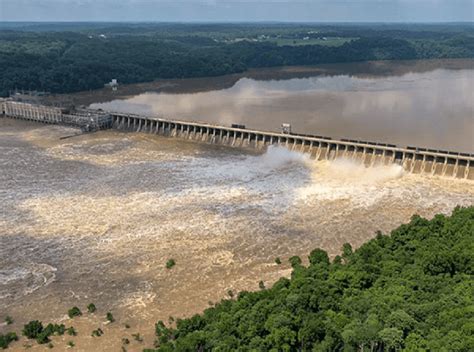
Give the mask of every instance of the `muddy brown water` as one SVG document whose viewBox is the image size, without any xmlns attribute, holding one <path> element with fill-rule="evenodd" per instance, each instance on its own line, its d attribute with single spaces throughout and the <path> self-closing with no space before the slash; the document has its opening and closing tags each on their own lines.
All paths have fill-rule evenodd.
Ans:
<svg viewBox="0 0 474 352">
<path fill-rule="evenodd" d="M 428 217 L 440 212 L 449 214 L 456 205 L 474 205 L 473 181 L 407 173 L 398 165 L 366 167 L 350 160 L 314 161 L 299 153 L 273 147 L 266 150 L 237 149 L 146 134 L 108 131 L 60 140 L 76 131 L 60 126 L 49 126 L 0 118 L 0 319 L 9 314 L 15 321 L 13 325 L 0 324 L 0 332 L 19 331 L 26 322 L 36 319 L 76 326 L 78 337 L 53 337 L 54 350 L 65 350 L 67 341 L 75 341 L 77 351 L 120 351 L 122 337 L 130 338 L 129 352 L 152 346 L 154 323 L 160 319 L 191 316 L 226 296 L 228 291 L 257 290 L 260 279 L 268 286 L 280 277 L 291 274 L 287 258 L 293 255 L 305 257 L 314 247 L 324 248 L 332 256 L 338 254 L 343 243 L 350 242 L 355 248 L 374 236 L 377 230 L 387 232 L 408 220 L 415 213 Z M 367 88 L 367 82 L 353 82 L 354 77 L 325 77 L 328 88 L 314 92 L 314 82 L 304 81 L 312 88 L 309 93 L 300 81 L 278 82 L 241 81 L 243 112 L 248 108 L 248 86 L 253 87 L 259 108 L 276 101 L 275 116 L 282 116 L 280 109 L 300 106 L 280 103 L 305 98 L 306 94 L 335 94 L 338 98 L 356 93 L 361 85 Z M 203 111 L 218 111 L 204 103 L 207 99 L 232 105 L 232 94 L 223 90 L 204 93 L 198 98 L 185 94 L 195 112 L 197 102 L 203 100 Z M 84 310 L 90 301 L 96 304 L 99 312 L 71 320 L 65 314 L 75 304 Z M 453 122 L 463 120 L 456 111 L 466 111 L 470 104 L 463 98 L 451 98 Z M 456 82 L 465 81 L 463 70 L 428 70 Z M 22 338 L 11 346 L 13 351 L 24 350 L 29 344 L 34 351 L 50 350 Z M 178 104 L 180 96 L 172 94 L 160 102 L 160 110 L 169 104 L 186 111 L 186 103 Z M 339 78 L 355 85 L 355 91 L 333 88 Z M 90 333 L 99 326 L 105 331 L 104 337 L 92 338 Z M 169 271 L 164 265 L 169 258 L 176 259 L 176 266 Z M 105 315 L 110 310 L 117 321 L 106 325 Z M 379 83 L 373 83 L 373 95 L 384 94 Z M 400 94 L 417 82 L 417 78 L 399 89 Z M 143 342 L 135 341 L 131 335 L 138 332 L 145 338 Z M 285 116 L 297 118 L 290 108 Z M 281 257 L 283 264 L 275 265 L 275 257 Z M 464 82 L 467 91 L 473 81 Z M 354 104 L 357 98 L 346 98 Z M 237 114 L 241 108 L 230 109 Z"/>
<path fill-rule="evenodd" d="M 473 181 L 406 174 L 398 165 L 367 168 L 347 160 L 313 161 L 299 153 L 277 148 L 257 153 L 151 135 L 109 131 L 63 140 L 58 138 L 72 133 L 68 128 L 33 124 L 4 119 L 0 121 L 0 308 L 2 315 L 11 315 L 16 321 L 11 327 L 1 326 L 0 331 L 18 330 L 32 318 L 75 325 L 79 332 L 77 338 L 55 337 L 53 343 L 62 350 L 68 340 L 74 340 L 78 351 L 117 351 L 124 336 L 133 341 L 128 350 L 137 351 L 153 344 L 153 324 L 159 319 L 189 316 L 226 296 L 227 291 L 256 290 L 261 279 L 269 286 L 279 277 L 289 275 L 288 257 L 296 254 L 305 257 L 312 248 L 323 247 L 334 257 L 346 241 L 356 247 L 372 237 L 377 230 L 387 231 L 406 221 L 415 213 L 430 217 L 439 212 L 449 213 L 456 205 L 470 205 L 474 203 Z M 65 316 L 68 308 L 77 305 L 83 309 L 91 301 L 97 305 L 99 313 L 70 320 Z M 89 333 L 100 325 L 106 333 L 104 337 L 92 338 Z M 106 311 L 114 312 L 117 322 L 104 324 Z M 132 340 L 131 333 L 140 332 L 146 340 L 142 343 Z M 172 257 L 178 264 L 168 271 L 164 263 Z M 23 350 L 26 341 L 23 337 L 12 350 Z M 275 257 L 283 258 L 283 265 L 275 265 Z M 31 343 L 33 350 L 47 349 Z"/>
<path fill-rule="evenodd" d="M 124 112 L 139 113 L 188 120 L 195 120 L 227 125 L 234 123 L 243 124 L 250 128 L 277 131 L 283 123 L 290 123 L 295 132 L 341 138 L 346 138 L 464 152 L 474 153 L 474 60 L 428 60 L 424 61 L 381 62 L 325 65 L 320 67 L 262 70 L 258 76 L 253 70 L 245 76 L 231 80 L 227 77 L 213 79 L 216 88 L 207 87 L 208 91 L 187 92 L 186 87 L 196 87 L 196 79 L 173 83 L 177 91 L 147 92 L 105 102 L 92 104 L 92 107 Z M 232 83 L 229 87 L 222 88 L 217 81 Z"/>
</svg>

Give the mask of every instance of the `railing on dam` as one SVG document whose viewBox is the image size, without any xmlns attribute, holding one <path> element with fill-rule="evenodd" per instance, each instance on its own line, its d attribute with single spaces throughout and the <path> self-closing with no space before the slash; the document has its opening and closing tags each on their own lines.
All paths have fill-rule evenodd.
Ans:
<svg viewBox="0 0 474 352">
<path fill-rule="evenodd" d="M 174 120 L 131 114 L 93 110 L 88 109 L 75 114 L 66 114 L 59 109 L 27 104 L 8 101 L 1 102 L 3 116 L 52 123 L 60 123 L 79 126 L 88 120 L 92 116 L 97 116 L 97 128 L 113 128 L 122 130 L 151 133 L 237 147 L 247 147 L 262 148 L 269 145 L 281 145 L 293 150 L 308 154 L 313 158 L 319 160 L 332 160 L 336 158 L 342 158 L 355 159 L 368 166 L 396 163 L 412 173 L 423 173 L 469 179 L 474 179 L 474 155 L 467 153 L 463 153 L 412 147 L 402 147 L 391 144 L 385 144 L 345 139 L 337 140 L 329 137 L 260 131 L 242 128 L 221 126 L 199 122 L 193 122 Z"/>
</svg>

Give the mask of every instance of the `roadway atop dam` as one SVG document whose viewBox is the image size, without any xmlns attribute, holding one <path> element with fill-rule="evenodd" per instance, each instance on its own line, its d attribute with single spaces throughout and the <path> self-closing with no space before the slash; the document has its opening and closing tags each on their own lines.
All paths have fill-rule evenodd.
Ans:
<svg viewBox="0 0 474 352">
<path fill-rule="evenodd" d="M 291 150 L 307 153 L 316 160 L 330 160 L 338 158 L 356 159 L 367 166 L 383 164 L 397 163 L 409 172 L 453 177 L 474 180 L 474 154 L 405 146 L 403 147 L 397 145 L 345 139 L 333 139 L 329 137 L 291 133 L 288 129 L 283 132 L 270 132 L 247 129 L 239 124 L 228 127 L 199 122 L 193 122 L 131 114 L 89 109 L 84 109 L 73 111 L 66 111 L 60 108 L 20 102 L 5 99 L 0 101 L 2 117 L 27 120 L 45 123 L 66 125 L 80 128 L 84 131 L 93 131 L 112 128 L 120 130 L 151 133 L 237 147 L 246 147 L 263 148 L 269 145 L 279 145 L 284 146 Z"/>
</svg>

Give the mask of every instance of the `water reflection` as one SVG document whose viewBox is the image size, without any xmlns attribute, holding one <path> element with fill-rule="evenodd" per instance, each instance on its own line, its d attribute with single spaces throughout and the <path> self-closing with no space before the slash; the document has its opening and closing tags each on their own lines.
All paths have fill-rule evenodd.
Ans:
<svg viewBox="0 0 474 352">
<path fill-rule="evenodd" d="M 232 88 L 189 94 L 144 93 L 125 100 L 117 100 L 92 106 L 119 111 L 159 115 L 172 118 L 213 122 L 221 124 L 240 123 L 250 128 L 277 130 L 282 122 L 289 122 L 297 132 L 340 137 L 355 138 L 393 143 L 474 152 L 474 70 L 470 68 L 459 70 L 438 69 L 428 72 L 412 72 L 397 76 L 358 77 L 346 74 L 342 75 L 260 81 L 242 77 Z"/>
</svg>

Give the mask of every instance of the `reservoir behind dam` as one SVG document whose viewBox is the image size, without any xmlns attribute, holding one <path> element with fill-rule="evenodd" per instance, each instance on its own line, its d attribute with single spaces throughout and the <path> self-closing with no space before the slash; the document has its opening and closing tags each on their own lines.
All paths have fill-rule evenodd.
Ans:
<svg viewBox="0 0 474 352">
<path fill-rule="evenodd" d="M 131 113 L 161 116 L 172 119 L 203 121 L 223 125 L 238 123 L 254 129 L 278 131 L 282 123 L 290 123 L 295 132 L 310 134 L 397 144 L 474 153 L 474 60 L 457 60 L 437 60 L 332 65 L 324 71 L 308 72 L 306 77 L 282 76 L 278 71 L 266 73 L 263 80 L 256 74 L 249 76 L 259 78 L 242 78 L 229 88 L 223 89 L 189 93 L 145 93 L 124 99 L 113 100 L 109 102 L 92 104 L 93 108 Z M 182 89 L 186 92 L 186 83 L 190 81 L 183 80 Z"/>
</svg>

